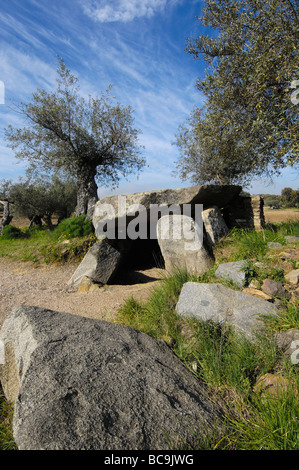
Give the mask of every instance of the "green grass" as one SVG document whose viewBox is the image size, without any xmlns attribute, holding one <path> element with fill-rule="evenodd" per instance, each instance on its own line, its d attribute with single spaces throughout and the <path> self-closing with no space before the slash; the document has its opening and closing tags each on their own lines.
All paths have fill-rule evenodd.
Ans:
<svg viewBox="0 0 299 470">
<path fill-rule="evenodd" d="M 164 279 L 159 287 L 155 289 L 147 302 L 140 302 L 130 297 L 119 310 L 117 322 L 128 325 L 159 339 L 166 341 L 175 353 L 196 376 L 207 384 L 211 398 L 219 403 L 225 411 L 226 430 L 222 436 L 210 435 L 208 440 L 210 449 L 253 450 L 298 450 L 298 418 L 299 414 L 298 397 L 294 391 L 298 389 L 299 381 L 298 367 L 285 363 L 275 345 L 273 337 L 274 331 L 284 328 L 298 326 L 299 317 L 298 309 L 290 307 L 282 311 L 280 318 L 268 326 L 262 336 L 257 337 L 254 343 L 238 336 L 231 329 L 225 329 L 212 322 L 203 322 L 179 317 L 174 309 L 184 282 L 202 280 L 181 271 L 173 276 Z M 276 398 L 259 396 L 252 390 L 258 378 L 267 373 L 281 374 L 289 379 L 294 386 Z M 199 438 L 198 449 L 202 449 L 202 443 Z M 205 275 L 205 281 L 213 281 L 212 275 L 208 280 Z"/>
<path fill-rule="evenodd" d="M 230 231 L 229 235 L 225 238 L 223 242 L 218 244 L 215 255 L 219 254 L 219 260 L 224 261 L 236 261 L 245 259 L 249 260 L 251 259 L 262 260 L 268 251 L 267 242 L 276 242 L 285 245 L 285 236 L 290 235 L 299 235 L 299 222 L 292 221 L 276 224 L 267 224 L 264 230 L 259 231 L 235 228 Z M 221 258 L 221 252 L 225 247 L 228 253 L 227 259 L 224 257 Z"/>
<path fill-rule="evenodd" d="M 220 435 L 209 435 L 203 444 L 199 436 L 197 449 L 242 450 L 298 450 L 299 412 L 298 388 L 299 382 L 299 366 L 286 361 L 275 345 L 273 338 L 276 331 L 299 328 L 299 315 L 297 303 L 293 300 L 284 303 L 279 315 L 275 318 L 265 317 L 266 331 L 252 343 L 236 334 L 231 330 L 210 322 L 201 322 L 177 316 L 175 309 L 182 287 L 187 281 L 200 282 L 220 282 L 228 287 L 235 289 L 240 289 L 231 282 L 218 279 L 214 275 L 219 263 L 247 258 L 247 269 L 248 281 L 254 279 L 261 283 L 267 277 L 284 283 L 284 272 L 279 258 L 267 246 L 268 241 L 278 241 L 285 244 L 285 235 L 297 235 L 299 231 L 299 223 L 292 222 L 269 226 L 262 232 L 234 230 L 215 248 L 216 260 L 215 266 L 201 276 L 193 276 L 183 271 L 179 271 L 172 276 L 166 276 L 152 292 L 148 301 L 142 302 L 131 297 L 119 309 L 116 321 L 135 328 L 158 339 L 164 340 L 191 371 L 207 385 L 210 398 L 221 405 L 225 422 L 225 431 Z M 61 248 L 66 246 L 60 242 L 67 237 L 44 230 L 36 230 L 28 237 L 10 240 L 0 240 L 0 256 L 7 256 L 20 260 L 28 258 L 40 262 L 52 262 L 56 259 L 63 260 Z M 269 395 L 263 396 L 253 391 L 258 378 L 267 373 L 279 375 L 289 380 L 289 388 L 275 397 Z M 0 449 L 15 448 L 11 432 L 12 408 L 0 394 Z M 84 241 L 87 245 L 95 240 L 90 235 L 86 238 L 71 239 L 67 246 L 74 244 L 73 256 L 79 256 L 75 249 Z M 261 261 L 262 265 L 256 266 L 255 261 Z"/>
<path fill-rule="evenodd" d="M 220 262 L 249 259 L 247 266 L 248 282 L 254 278 L 261 283 L 267 277 L 284 283 L 284 271 L 267 245 L 270 240 L 285 243 L 285 235 L 298 235 L 299 224 L 292 222 L 269 227 L 264 232 L 233 230 L 220 245 L 216 265 L 202 276 L 197 277 L 181 271 L 162 280 L 147 302 L 142 302 L 130 297 L 119 310 L 117 322 L 129 325 L 154 337 L 166 341 L 176 354 L 192 372 L 208 386 L 210 396 L 223 407 L 226 429 L 222 436 L 212 434 L 204 445 L 204 449 L 259 450 L 298 450 L 299 414 L 299 402 L 298 395 L 299 375 L 298 366 L 286 362 L 274 343 L 274 335 L 276 331 L 299 328 L 299 318 L 298 305 L 293 301 L 285 302 L 277 318 L 264 317 L 266 331 L 252 343 L 231 331 L 211 322 L 201 322 L 180 317 L 174 311 L 182 287 L 185 282 L 220 282 L 230 288 L 239 289 L 235 284 L 215 278 L 215 270 Z M 272 395 L 261 396 L 252 390 L 258 378 L 267 373 L 280 375 L 289 380 L 288 390 L 279 394 L 275 399 Z M 261 267 L 255 267 L 256 260 L 264 262 Z M 202 443 L 199 438 L 198 449 L 202 449 Z M 226 252 L 226 258 L 220 256 Z"/>
<path fill-rule="evenodd" d="M 6 402 L 0 383 L 0 450 L 17 450 L 16 445 L 13 438 L 12 424 L 13 414 L 13 405 Z"/>
<path fill-rule="evenodd" d="M 5 257 L 15 261 L 29 261 L 37 263 L 65 262 L 73 259 L 80 261 L 90 247 L 96 240 L 89 221 L 87 222 L 82 217 L 78 218 L 72 218 L 64 220 L 55 230 L 50 231 L 44 227 L 35 227 L 31 229 L 16 230 L 12 225 L 9 230 L 4 231 L 4 236 L 0 236 L 0 257 Z"/>
</svg>

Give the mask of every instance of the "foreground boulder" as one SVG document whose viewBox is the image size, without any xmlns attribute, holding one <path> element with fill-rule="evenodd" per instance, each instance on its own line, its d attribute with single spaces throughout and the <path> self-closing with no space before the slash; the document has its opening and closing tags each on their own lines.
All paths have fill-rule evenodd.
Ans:
<svg viewBox="0 0 299 470">
<path fill-rule="evenodd" d="M 267 301 L 242 292 L 233 290 L 220 284 L 216 284 L 188 282 L 184 284 L 176 308 L 178 314 L 185 317 L 192 317 L 200 321 L 206 321 L 210 320 L 216 323 L 220 323 L 232 327 L 250 340 L 254 339 L 255 334 L 260 330 L 263 325 L 261 321 L 261 315 L 277 315 L 278 311 L 276 307 Z"/>
<path fill-rule="evenodd" d="M 0 340 L 4 343 L 7 354 L 5 366 L 0 366 L 0 378 L 6 396 L 14 397 L 15 409 L 13 427 L 16 444 L 20 450 L 163 450 L 184 444 L 190 446 L 210 428 L 215 432 L 219 425 L 219 409 L 211 402 L 203 385 L 182 363 L 164 342 L 156 340 L 132 328 L 107 322 L 34 307 L 16 307 L 5 322 L 0 333 Z"/>
</svg>

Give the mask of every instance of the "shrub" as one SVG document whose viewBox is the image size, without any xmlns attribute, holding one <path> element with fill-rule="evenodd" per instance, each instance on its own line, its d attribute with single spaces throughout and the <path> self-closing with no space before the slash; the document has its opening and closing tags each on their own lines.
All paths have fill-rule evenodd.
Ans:
<svg viewBox="0 0 299 470">
<path fill-rule="evenodd" d="M 58 238 L 62 238 L 69 239 L 79 237 L 84 237 L 90 235 L 94 233 L 94 229 L 91 221 L 87 219 L 85 215 L 81 215 L 83 216 L 69 218 L 62 221 L 55 230 L 55 234 Z"/>
<path fill-rule="evenodd" d="M 8 225 L 4 227 L 1 235 L 2 239 L 7 240 L 17 239 L 26 237 L 25 233 L 19 228 L 11 225 Z"/>
</svg>

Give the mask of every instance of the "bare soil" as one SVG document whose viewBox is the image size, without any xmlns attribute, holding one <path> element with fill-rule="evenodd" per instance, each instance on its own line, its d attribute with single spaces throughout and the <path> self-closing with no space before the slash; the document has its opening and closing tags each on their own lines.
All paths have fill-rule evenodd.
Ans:
<svg viewBox="0 0 299 470">
<path fill-rule="evenodd" d="M 113 322 L 119 308 L 127 298 L 133 296 L 137 299 L 146 300 L 149 296 L 153 288 L 163 278 L 163 270 L 156 268 L 137 271 L 130 271 L 123 275 L 118 276 L 113 285 L 100 287 L 96 292 L 88 292 L 80 293 L 71 291 L 67 284 L 78 264 L 73 262 L 61 265 L 42 265 L 36 266 L 32 263 L 26 262 L 17 262 L 2 258 L 0 262 L 0 327 L 11 312 L 12 308 L 20 305 L 35 306 Z"/>
</svg>

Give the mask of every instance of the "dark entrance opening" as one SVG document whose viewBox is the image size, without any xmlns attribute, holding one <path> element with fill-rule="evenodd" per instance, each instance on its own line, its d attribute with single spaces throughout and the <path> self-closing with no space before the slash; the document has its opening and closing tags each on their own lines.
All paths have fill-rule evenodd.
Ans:
<svg viewBox="0 0 299 470">
<path fill-rule="evenodd" d="M 114 278 L 112 284 L 122 284 L 120 285 L 137 284 L 151 282 L 162 278 L 161 276 L 157 277 L 158 274 L 155 268 L 164 269 L 165 265 L 163 257 L 157 239 L 137 239 L 132 241 L 130 248 L 127 252 L 117 274 Z"/>
</svg>

